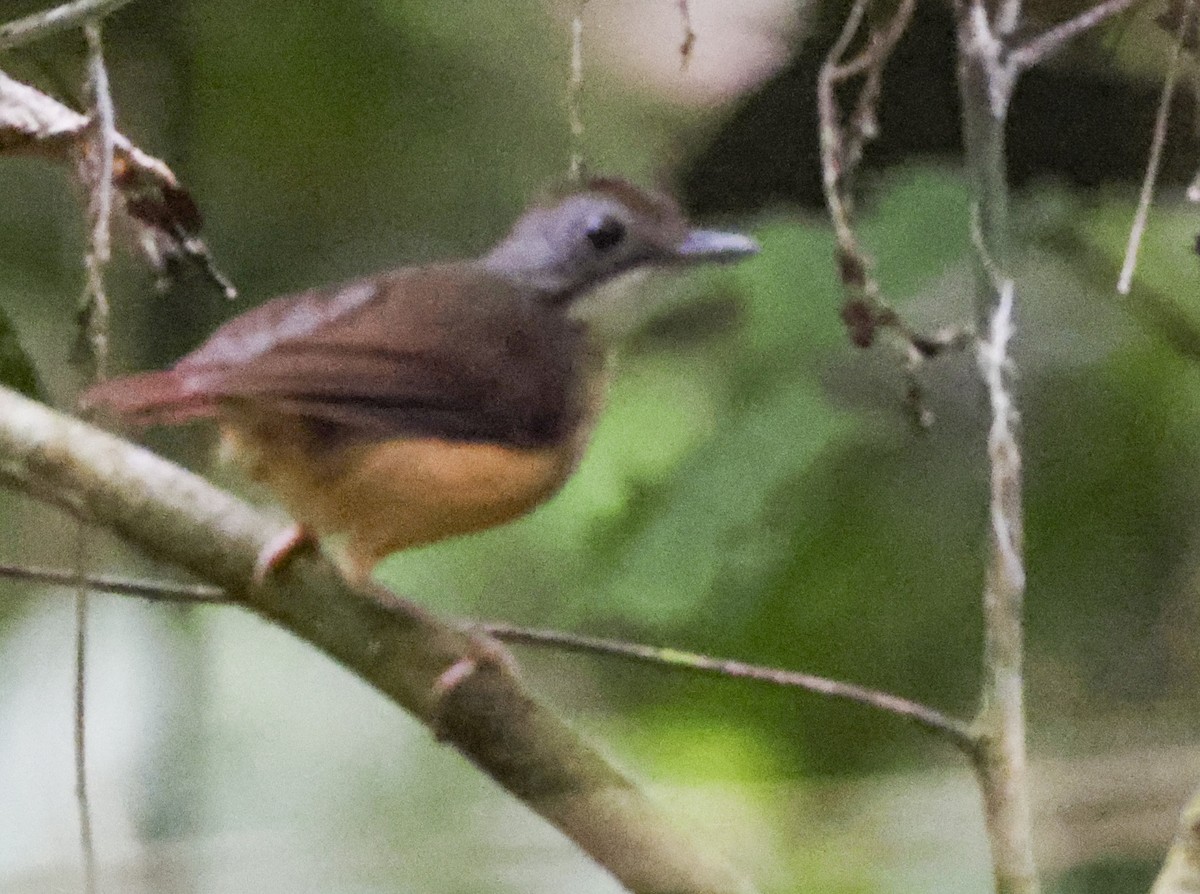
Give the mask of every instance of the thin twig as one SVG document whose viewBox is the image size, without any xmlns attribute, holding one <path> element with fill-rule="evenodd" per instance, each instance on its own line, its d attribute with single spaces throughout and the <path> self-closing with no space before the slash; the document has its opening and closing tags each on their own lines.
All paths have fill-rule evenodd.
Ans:
<svg viewBox="0 0 1200 894">
<path fill-rule="evenodd" d="M 915 8 L 915 0 L 902 0 L 892 17 L 882 29 L 871 29 L 866 48 L 849 62 L 843 59 L 864 18 L 867 6 L 866 0 L 856 0 L 837 40 L 827 56 L 819 74 L 818 99 L 820 108 L 823 185 L 841 250 L 861 253 L 850 223 L 849 208 L 845 198 L 849 193 L 848 183 L 861 160 L 865 144 L 877 135 L 877 108 L 882 88 L 883 70 L 898 41 L 907 28 Z M 841 124 L 835 89 L 843 82 L 860 75 L 864 75 L 864 84 L 858 96 L 848 129 Z"/>
<path fill-rule="evenodd" d="M 1157 112 L 1150 151 L 1137 209 L 1130 231 L 1124 260 L 1117 284 L 1118 293 L 1126 296 L 1129 292 L 1148 218 L 1166 141 L 1171 101 L 1179 71 L 1186 35 L 1194 14 L 1196 0 L 1185 0 Z"/>
<path fill-rule="evenodd" d="M 86 707 L 87 655 L 89 590 L 85 576 L 90 531 L 85 523 L 81 521 L 76 524 L 75 556 L 77 565 L 75 580 L 75 624 L 73 726 L 73 743 L 76 805 L 79 819 L 80 846 L 83 863 L 84 888 L 87 894 L 94 894 L 97 890 L 97 867 L 87 769 Z"/>
<path fill-rule="evenodd" d="M 60 32 L 106 17 L 133 0 L 76 0 L 0 25 L 0 51 L 28 44 Z"/>
<path fill-rule="evenodd" d="M 111 255 L 110 227 L 113 202 L 113 169 L 116 138 L 115 116 L 103 54 L 99 21 L 92 21 L 84 27 L 88 46 L 87 85 L 92 107 L 92 123 L 96 138 L 85 144 L 83 163 L 85 177 L 90 187 L 89 214 L 91 229 L 89 249 L 86 259 L 87 282 L 83 310 L 84 340 L 93 378 L 101 382 L 107 375 L 109 304 L 102 273 Z"/>
<path fill-rule="evenodd" d="M 689 0 L 677 0 L 683 33 L 682 41 L 679 50 L 681 61 L 681 67 L 686 69 L 692 57 L 697 37 L 692 22 Z"/>
<path fill-rule="evenodd" d="M 980 373 L 985 383 L 992 412 L 992 423 L 988 439 L 989 454 L 991 461 L 991 515 L 994 556 L 992 570 L 999 579 L 994 583 L 1008 591 L 1006 599 L 1021 600 L 1026 582 L 1022 555 L 1023 543 L 1019 484 L 1021 469 L 1021 459 L 1014 432 L 1017 415 L 1007 381 L 1010 367 L 1009 344 L 1014 333 L 1013 314 L 1015 303 L 1015 286 L 1010 278 L 1000 285 L 1000 302 L 995 312 L 988 337 L 980 340 L 978 348 Z"/>
<path fill-rule="evenodd" d="M 871 26 L 863 49 L 851 59 L 844 59 L 866 18 L 869 0 L 855 0 L 843 25 L 819 72 L 817 89 L 823 192 L 835 233 L 837 264 L 843 291 L 841 317 L 853 344 L 864 349 L 873 345 L 881 331 L 892 334 L 887 343 L 901 350 L 907 382 L 905 403 L 918 425 L 925 428 L 933 423 L 933 414 L 926 408 L 917 372 L 926 360 L 948 350 L 960 349 L 970 343 L 969 333 L 961 327 L 948 327 L 930 336 L 915 332 L 883 298 L 882 290 L 872 271 L 873 264 L 860 244 L 853 222 L 852 183 L 867 144 L 878 135 L 878 107 L 882 93 L 884 68 L 911 21 L 916 0 L 901 0 L 883 26 Z M 838 87 L 857 76 L 863 78 L 852 111 L 845 119 L 838 101 Z"/>
<path fill-rule="evenodd" d="M 1200 889 L 1200 791 L 1197 791 L 1183 810 L 1179 819 L 1177 832 L 1160 872 L 1149 894 L 1193 894 Z"/>
<path fill-rule="evenodd" d="M 189 584 L 141 580 L 116 576 L 95 574 L 86 576 L 82 580 L 91 591 L 130 596 L 158 602 L 194 604 L 229 604 L 233 602 L 221 588 L 203 584 Z M 81 582 L 77 572 L 4 563 L 0 563 L 0 578 L 54 585 L 75 586 Z"/>
<path fill-rule="evenodd" d="M 991 29 L 1002 39 L 1008 39 L 1016 32 L 1021 22 L 1023 10 L 1023 0 L 1001 0 Z"/>
<path fill-rule="evenodd" d="M 500 623 L 479 624 L 480 629 L 505 642 L 551 647 L 570 651 L 629 659 L 662 666 L 708 673 L 730 678 L 758 681 L 781 687 L 796 688 L 831 697 L 852 701 L 902 717 L 929 731 L 943 736 L 969 755 L 974 752 L 975 743 L 967 725 L 928 706 L 885 692 L 805 673 L 749 664 L 740 661 L 714 658 L 706 655 L 630 642 L 599 638 L 552 630 L 537 630 Z"/>
<path fill-rule="evenodd" d="M 965 751 L 970 752 L 974 747 L 967 725 L 932 708 L 895 695 L 813 675 L 711 657 L 679 650 L 585 636 L 552 630 L 536 630 L 500 623 L 480 623 L 478 628 L 497 638 L 509 642 L 631 659 L 643 662 L 802 689 L 871 706 L 905 718 L 931 731 L 944 735 Z M 147 599 L 151 601 L 188 604 L 237 605 L 222 589 L 208 585 L 138 580 L 114 576 L 94 575 L 85 579 L 90 590 Z M 0 577 L 48 584 L 69 585 L 78 582 L 78 576 L 66 571 L 0 563 Z"/>
<path fill-rule="evenodd" d="M 1011 51 L 1007 58 L 1008 65 L 1020 73 L 1041 63 L 1060 50 L 1074 38 L 1096 27 L 1104 21 L 1129 9 L 1140 0 L 1104 0 L 1076 17 L 1051 28 L 1040 35 L 1025 42 Z"/>
<path fill-rule="evenodd" d="M 588 0 L 578 0 L 578 6 L 571 25 L 570 67 L 567 89 L 568 116 L 571 144 L 568 175 L 574 182 L 582 178 L 584 166 L 583 142 L 585 133 L 582 110 L 584 50 L 584 27 L 583 14 Z"/>
<path fill-rule="evenodd" d="M 867 0 L 855 0 L 839 35 L 820 70 L 818 84 L 818 103 L 821 123 L 820 130 L 823 187 L 827 204 L 840 247 L 845 252 L 845 245 L 857 249 L 857 241 L 849 221 L 850 216 L 841 185 L 847 175 L 842 160 L 842 130 L 836 98 L 836 86 L 842 79 L 842 60 L 859 28 L 866 11 Z"/>
<path fill-rule="evenodd" d="M 1009 104 L 1020 72 L 1005 61 L 1005 40 L 993 32 L 981 0 L 959 0 L 956 4 L 959 89 L 963 119 L 964 154 L 974 196 L 971 222 L 976 264 L 975 308 L 980 334 L 977 346 L 978 366 L 990 406 L 992 420 L 987 439 L 989 462 L 989 547 L 983 591 L 984 654 L 980 707 L 972 728 L 979 742 L 975 767 L 981 790 L 997 891 L 1001 894 L 1037 894 L 1039 883 L 1032 845 L 1031 796 L 1026 751 L 1023 614 L 1025 590 L 1021 456 L 1015 432 L 1018 417 L 1009 384 L 1014 370 L 1008 349 L 1015 330 L 1016 290 L 1011 276 L 1012 244 L 1006 157 L 1006 125 Z"/>
<path fill-rule="evenodd" d="M 110 225 L 113 205 L 113 173 L 116 136 L 115 115 L 104 57 L 100 21 L 88 22 L 84 29 L 88 50 L 88 83 L 94 109 L 95 122 L 100 141 L 99 164 L 94 191 L 92 250 L 100 265 L 107 263 L 111 253 Z"/>
<path fill-rule="evenodd" d="M 85 143 L 82 166 L 90 186 L 88 214 L 91 222 L 90 240 L 85 260 L 86 282 L 84 309 L 85 342 L 93 381 L 102 381 L 106 375 L 108 348 L 108 303 L 104 282 L 104 269 L 111 255 L 110 225 L 113 203 L 113 174 L 115 138 L 115 117 L 104 58 L 100 19 L 90 19 L 83 28 L 88 50 L 87 67 L 87 90 L 90 100 L 95 138 Z M 98 885 L 92 816 L 87 775 L 86 712 L 88 613 L 89 592 L 86 580 L 89 563 L 90 528 L 81 519 L 77 524 L 75 550 L 76 591 L 75 604 L 76 621 L 74 707 L 75 788 L 80 822 L 80 842 L 84 866 L 85 891 L 89 894 L 95 894 Z"/>
</svg>

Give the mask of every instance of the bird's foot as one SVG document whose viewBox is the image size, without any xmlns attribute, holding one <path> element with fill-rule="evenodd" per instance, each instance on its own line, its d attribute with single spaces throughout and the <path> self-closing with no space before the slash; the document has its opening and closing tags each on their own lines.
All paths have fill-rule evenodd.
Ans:
<svg viewBox="0 0 1200 894">
<path fill-rule="evenodd" d="M 444 741 L 454 738 L 452 715 L 457 710 L 451 703 L 465 697 L 469 701 L 477 697 L 479 693 L 471 693 L 463 690 L 470 688 L 464 686 L 471 678 L 487 670 L 508 677 L 518 677 L 517 661 L 502 642 L 483 634 L 472 633 L 470 643 L 465 653 L 442 672 L 436 679 L 433 685 L 436 702 L 431 726 L 437 739 Z"/>
<path fill-rule="evenodd" d="M 252 579 L 256 585 L 262 585 L 270 575 L 276 572 L 300 552 L 317 548 L 318 540 L 314 532 L 302 524 L 296 523 L 281 531 L 270 539 L 260 552 L 256 560 Z"/>
<path fill-rule="evenodd" d="M 503 642 L 475 628 L 469 632 L 470 639 L 465 654 L 439 675 L 434 685 L 435 691 L 443 697 L 457 687 L 467 678 L 485 667 L 491 667 L 511 677 L 519 677 L 519 667 L 515 658 Z"/>
<path fill-rule="evenodd" d="M 439 699 L 443 698 L 457 687 L 467 678 L 478 670 L 479 664 L 474 656 L 462 656 L 438 676 L 434 684 L 434 690 Z"/>
</svg>

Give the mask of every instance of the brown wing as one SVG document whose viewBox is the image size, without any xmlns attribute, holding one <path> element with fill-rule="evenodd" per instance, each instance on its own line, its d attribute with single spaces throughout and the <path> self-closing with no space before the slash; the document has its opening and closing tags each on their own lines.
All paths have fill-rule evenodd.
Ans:
<svg viewBox="0 0 1200 894">
<path fill-rule="evenodd" d="M 271 302 L 223 326 L 206 344 L 176 365 L 190 399 L 235 400 L 319 423 L 337 441 L 419 436 L 531 446 L 553 443 L 566 436 L 582 411 L 582 333 L 559 313 L 465 264 L 409 269 L 381 279 L 359 281 L 329 292 L 315 292 Z"/>
</svg>

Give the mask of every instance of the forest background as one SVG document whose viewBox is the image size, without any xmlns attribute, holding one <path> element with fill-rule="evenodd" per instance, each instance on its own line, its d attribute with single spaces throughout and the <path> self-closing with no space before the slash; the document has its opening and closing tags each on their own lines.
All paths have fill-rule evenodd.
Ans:
<svg viewBox="0 0 1200 894">
<path fill-rule="evenodd" d="M 920 371 L 935 424 L 920 432 L 904 407 L 904 374 L 892 353 L 852 348 L 838 315 L 842 294 L 820 192 L 814 74 L 846 10 L 777 2 L 691 4 L 696 41 L 683 68 L 676 4 L 594 0 L 584 8 L 583 148 L 590 168 L 669 187 L 701 218 L 753 232 L 764 251 L 738 268 L 650 279 L 629 309 L 645 323 L 623 353 L 610 407 L 580 473 L 553 503 L 513 527 L 389 559 L 379 576 L 439 613 L 628 638 L 817 673 L 887 689 L 968 717 L 976 701 L 986 512 L 985 409 L 970 354 L 940 358 Z M 1134 205 L 1171 40 L 1148 7 L 1092 36 L 1022 85 L 1010 121 L 1022 306 L 1016 350 L 1027 490 L 1029 705 L 1040 862 L 1053 892 L 1147 890 L 1200 768 L 1195 729 L 1200 683 L 1200 308 L 1196 304 L 1195 211 L 1181 199 L 1194 159 L 1192 93 L 1181 91 L 1135 293 L 1124 300 L 1112 288 Z M 244 296 L 232 306 L 198 275 L 159 295 L 135 253 L 120 250 L 111 273 L 115 370 L 159 367 L 188 350 L 221 320 L 267 297 L 396 265 L 478 252 L 497 238 L 534 193 L 565 174 L 572 146 L 567 103 L 571 8 L 532 2 L 186 3 L 132 3 L 105 23 L 106 49 L 121 131 L 171 164 L 204 210 L 209 247 Z M 609 891 L 617 883 L 386 701 L 304 644 L 234 609 L 162 607 L 103 597 L 93 600 L 89 723 L 97 853 L 127 891 Z M 872 710 L 778 689 L 542 650 L 519 651 L 526 679 L 681 818 L 772 891 L 986 891 L 992 881 L 971 773 L 948 746 Z M 948 10 L 924 3 L 889 70 L 878 145 L 869 156 L 860 230 L 888 296 L 920 328 L 970 320 L 969 192 L 956 153 L 953 27 Z M 0 595 L 0 890 L 68 890 L 79 872 L 71 750 L 72 610 L 69 599 L 4 582 Z M 69 364 L 85 234 L 69 172 L 22 160 L 0 165 L 0 303 L 54 401 L 69 407 L 81 376 Z M 0 560 L 60 566 L 74 525 L 50 510 L 0 493 Z M 76 33 L 0 58 L 6 71 L 78 106 L 83 49 Z M 146 443 L 227 485 L 254 493 L 212 460 L 211 439 L 199 428 L 147 434 Z M 96 565 L 150 578 L 169 573 L 99 533 Z M 3 20 L 43 5 L 4 0 Z"/>
</svg>

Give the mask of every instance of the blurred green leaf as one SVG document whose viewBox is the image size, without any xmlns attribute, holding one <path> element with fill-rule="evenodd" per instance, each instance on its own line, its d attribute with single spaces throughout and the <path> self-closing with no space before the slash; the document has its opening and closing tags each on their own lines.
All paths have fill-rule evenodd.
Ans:
<svg viewBox="0 0 1200 894">
<path fill-rule="evenodd" d="M 780 483 L 802 473 L 828 443 L 850 426 L 850 419 L 834 412 L 809 380 L 794 378 L 758 395 L 747 395 L 742 411 L 727 418 L 720 432 L 675 472 L 670 484 L 648 505 L 643 525 L 616 563 L 604 588 L 610 600 L 633 609 L 642 622 L 656 625 L 677 621 L 693 612 L 697 600 L 707 598 L 719 574 L 733 563 L 753 579 L 762 562 L 776 561 L 781 532 L 765 521 Z"/>
</svg>

